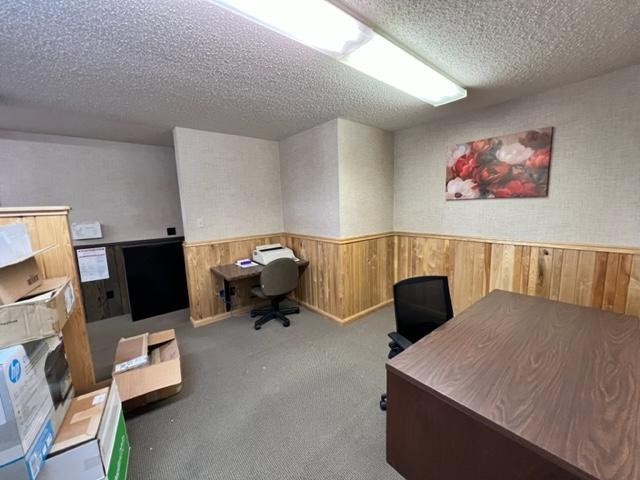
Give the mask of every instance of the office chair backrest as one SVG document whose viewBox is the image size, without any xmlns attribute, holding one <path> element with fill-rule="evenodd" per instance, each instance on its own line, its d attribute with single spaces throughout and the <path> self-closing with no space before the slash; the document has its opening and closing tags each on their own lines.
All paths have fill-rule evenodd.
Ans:
<svg viewBox="0 0 640 480">
<path fill-rule="evenodd" d="M 394 303 L 397 332 L 414 343 L 453 317 L 453 313 L 447 276 L 422 276 L 402 280 L 394 285 Z"/>
<path fill-rule="evenodd" d="M 262 290 L 265 295 L 272 296 L 286 295 L 296 288 L 298 281 L 299 272 L 297 263 L 293 260 L 288 258 L 281 258 L 273 261 L 267 264 L 261 273 L 260 280 Z"/>
</svg>

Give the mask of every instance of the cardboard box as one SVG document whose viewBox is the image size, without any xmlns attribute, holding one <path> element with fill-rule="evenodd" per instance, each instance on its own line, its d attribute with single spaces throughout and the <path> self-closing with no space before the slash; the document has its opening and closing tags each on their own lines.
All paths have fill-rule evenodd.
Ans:
<svg viewBox="0 0 640 480">
<path fill-rule="evenodd" d="M 126 480 L 129 454 L 130 449 L 120 400 L 117 387 L 114 381 L 111 386 L 73 399 L 49 456 L 45 462 L 39 480 L 103 480 Z"/>
<path fill-rule="evenodd" d="M 26 256 L 18 258 L 9 263 L 5 264 L 0 267 L 0 305 L 12 303 L 23 297 L 31 291 L 40 286 L 43 280 L 43 276 L 40 270 L 35 257 L 54 247 L 50 246 L 31 253 Z"/>
<path fill-rule="evenodd" d="M 59 277 L 44 280 L 41 285 L 30 293 L 28 297 L 7 305 L 0 305 L 0 347 L 24 343 L 46 337 L 60 334 L 72 311 L 75 299 L 72 285 L 68 277 Z"/>
<path fill-rule="evenodd" d="M 148 343 L 149 333 L 131 337 L 120 339 L 115 357 L 114 364 L 113 373 L 120 373 L 135 368 L 149 364 Z"/>
<path fill-rule="evenodd" d="M 5 480 L 32 480 L 36 478 L 69 406 L 73 394 L 70 376 L 62 342 L 56 337 L 49 338 L 11 347 L 0 350 L 0 479 Z"/>
<path fill-rule="evenodd" d="M 117 384 L 120 395 L 126 409 L 134 408 L 144 404 L 162 399 L 179 392 L 182 383 L 179 351 L 174 329 L 148 333 L 148 340 L 147 355 L 150 360 L 147 364 L 131 369 L 117 373 L 114 371 L 113 378 Z M 121 339 L 116 350 L 116 358 L 122 362 L 130 360 L 140 353 L 134 349 L 130 351 L 128 359 L 125 351 L 130 345 L 127 338 Z"/>
<path fill-rule="evenodd" d="M 12 223 L 14 224 L 0 225 L 0 267 L 12 263 L 20 258 L 29 256 L 32 252 L 32 248 L 26 227 L 23 223 Z"/>
</svg>

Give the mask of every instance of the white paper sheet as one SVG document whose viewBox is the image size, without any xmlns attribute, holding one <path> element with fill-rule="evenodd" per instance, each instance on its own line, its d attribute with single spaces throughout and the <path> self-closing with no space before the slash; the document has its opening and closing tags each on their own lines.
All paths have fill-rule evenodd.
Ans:
<svg viewBox="0 0 640 480">
<path fill-rule="evenodd" d="M 109 273 L 107 261 L 106 251 L 105 247 L 97 247 L 93 248 L 79 249 L 77 251 L 78 264 L 82 283 L 105 279 L 109 279 Z"/>
<path fill-rule="evenodd" d="M 72 223 L 71 226 L 72 237 L 74 240 L 93 239 L 102 238 L 101 224 L 98 222 L 90 222 L 88 223 Z"/>
<path fill-rule="evenodd" d="M 28 233 L 24 224 L 20 223 L 14 223 L 0 226 L 0 266 L 8 264 L 20 258 L 28 256 L 32 253 L 32 249 Z"/>
</svg>

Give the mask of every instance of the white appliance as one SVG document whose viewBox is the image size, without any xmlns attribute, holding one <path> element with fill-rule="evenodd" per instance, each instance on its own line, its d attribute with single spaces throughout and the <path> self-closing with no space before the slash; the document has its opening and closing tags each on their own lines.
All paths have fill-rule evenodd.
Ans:
<svg viewBox="0 0 640 480">
<path fill-rule="evenodd" d="M 253 261 L 261 265 L 265 265 L 279 258 L 289 258 L 295 261 L 298 260 L 291 249 L 280 244 L 278 243 L 258 246 L 254 249 L 252 256 Z"/>
</svg>

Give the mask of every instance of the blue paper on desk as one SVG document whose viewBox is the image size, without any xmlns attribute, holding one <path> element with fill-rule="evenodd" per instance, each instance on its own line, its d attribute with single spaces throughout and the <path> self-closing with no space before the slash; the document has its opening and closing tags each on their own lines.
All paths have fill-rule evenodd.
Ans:
<svg viewBox="0 0 640 480">
<path fill-rule="evenodd" d="M 247 268 L 251 267 L 258 266 L 258 264 L 250 259 L 246 258 L 248 259 L 241 259 L 236 261 L 235 264 L 236 265 L 242 268 Z"/>
</svg>

